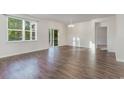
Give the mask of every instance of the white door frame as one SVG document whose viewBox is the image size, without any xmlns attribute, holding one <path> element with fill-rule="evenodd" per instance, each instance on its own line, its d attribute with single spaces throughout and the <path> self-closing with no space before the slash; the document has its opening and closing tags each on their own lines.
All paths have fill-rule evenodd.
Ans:
<svg viewBox="0 0 124 93">
<path fill-rule="evenodd" d="M 95 22 L 95 49 L 97 49 L 97 45 L 96 40 L 97 40 L 96 35 L 96 24 L 99 23 L 100 25 L 100 22 Z M 108 36 L 109 26 L 105 25 L 106 28 L 107 26 L 107 51 L 108 49 Z"/>
</svg>

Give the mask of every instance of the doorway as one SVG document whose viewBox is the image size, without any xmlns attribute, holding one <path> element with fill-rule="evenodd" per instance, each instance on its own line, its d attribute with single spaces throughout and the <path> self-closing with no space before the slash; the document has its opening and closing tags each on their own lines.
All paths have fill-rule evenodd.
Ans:
<svg viewBox="0 0 124 93">
<path fill-rule="evenodd" d="M 58 30 L 56 29 L 49 29 L 49 46 L 51 47 L 58 46 Z"/>
<path fill-rule="evenodd" d="M 96 40 L 95 39 L 96 43 L 96 48 L 100 49 L 101 50 L 107 50 L 107 29 L 108 31 L 107 26 L 101 26 L 101 24 L 100 23 L 96 23 L 96 29 L 95 34 L 96 32 L 95 36 Z"/>
</svg>

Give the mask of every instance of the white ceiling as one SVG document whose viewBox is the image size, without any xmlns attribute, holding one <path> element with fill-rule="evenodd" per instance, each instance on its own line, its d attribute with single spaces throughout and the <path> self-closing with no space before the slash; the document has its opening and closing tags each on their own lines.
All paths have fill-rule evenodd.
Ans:
<svg viewBox="0 0 124 93">
<path fill-rule="evenodd" d="M 115 15 L 113 14 L 28 14 L 28 16 L 40 19 L 52 20 L 64 23 L 65 24 L 70 24 L 71 19 L 73 23 L 76 23 L 86 21 L 97 18 L 101 18 Z"/>
</svg>

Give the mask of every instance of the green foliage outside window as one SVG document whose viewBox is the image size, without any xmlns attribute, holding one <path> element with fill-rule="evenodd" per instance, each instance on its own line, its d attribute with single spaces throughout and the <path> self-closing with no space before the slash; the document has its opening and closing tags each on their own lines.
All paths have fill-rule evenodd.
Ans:
<svg viewBox="0 0 124 93">
<path fill-rule="evenodd" d="M 21 30 L 22 30 L 22 20 L 12 18 L 8 18 L 8 29 L 9 29 L 8 33 L 8 37 L 9 41 L 22 40 L 22 31 L 18 31 Z"/>
<path fill-rule="evenodd" d="M 30 40 L 30 33 L 31 32 L 27 31 L 25 33 L 25 40 Z"/>
<path fill-rule="evenodd" d="M 22 20 L 11 18 L 9 18 L 8 21 L 8 29 L 22 29 Z"/>
<path fill-rule="evenodd" d="M 22 40 L 22 32 L 20 31 L 9 31 L 8 35 L 9 33 L 9 41 L 20 40 Z"/>
<path fill-rule="evenodd" d="M 29 21 L 25 21 L 25 40 L 30 40 L 30 22 Z M 27 31 L 26 32 L 26 30 L 27 30 Z"/>
<path fill-rule="evenodd" d="M 35 40 L 35 32 L 32 32 L 32 40 Z"/>
<path fill-rule="evenodd" d="M 29 21 L 25 21 L 25 30 L 30 30 L 30 22 Z"/>
</svg>

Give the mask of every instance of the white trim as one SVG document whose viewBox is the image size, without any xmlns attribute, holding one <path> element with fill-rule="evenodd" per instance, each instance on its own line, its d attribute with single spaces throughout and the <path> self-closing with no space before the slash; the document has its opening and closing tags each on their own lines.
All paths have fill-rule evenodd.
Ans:
<svg viewBox="0 0 124 93">
<path fill-rule="evenodd" d="M 118 63 L 119 62 L 124 62 L 124 60 L 122 59 L 116 59 Z"/>
<path fill-rule="evenodd" d="M 38 29 L 38 23 L 35 23 L 36 27 L 35 32 L 35 40 L 38 40 L 38 31 L 37 33 Z"/>
<path fill-rule="evenodd" d="M 22 35 L 22 41 L 25 41 L 25 20 L 22 20 L 23 24 L 22 22 L 22 30 L 23 28 Z"/>
<path fill-rule="evenodd" d="M 54 44 L 54 29 L 52 29 L 53 31 L 52 35 L 53 33 L 53 39 L 52 37 L 53 41 L 52 40 L 53 44 L 52 46 L 55 47 Z"/>
<path fill-rule="evenodd" d="M 95 27 L 95 35 L 94 33 L 95 37 L 95 41 L 94 39 L 95 43 L 95 49 L 97 49 L 97 45 L 96 40 L 97 42 L 96 33 L 96 23 L 99 23 L 101 27 L 101 22 L 97 21 L 99 22 L 94 22 L 94 27 L 95 25 L 94 29 Z M 108 38 L 109 26 L 107 25 L 103 27 L 107 27 L 107 49 L 109 52 L 108 45 Z"/>
<path fill-rule="evenodd" d="M 17 40 L 19 41 L 6 41 L 9 43 L 13 43 L 26 42 L 37 42 L 37 40 L 23 40 L 25 41 L 21 40 Z"/>
<path fill-rule="evenodd" d="M 26 32 L 31 32 L 31 30 L 23 30 Z"/>
<path fill-rule="evenodd" d="M 11 18 L 19 20 L 23 20 L 23 19 L 16 17 L 10 16 L 6 16 L 9 18 Z"/>
<path fill-rule="evenodd" d="M 8 29 L 8 17 L 6 18 L 7 20 L 6 21 L 7 25 L 6 32 L 6 37 L 7 41 L 6 39 L 7 43 L 9 40 L 8 36 L 9 38 Z"/>
<path fill-rule="evenodd" d="M 48 46 L 47 48 L 43 48 L 30 51 L 18 53 L 11 54 L 0 56 L 0 59 L 8 57 L 10 57 L 23 54 L 28 53 L 40 51 L 44 50 L 49 49 Z"/>
<path fill-rule="evenodd" d="M 115 54 L 115 50 L 111 50 L 109 49 L 106 51 L 110 52 L 114 52 Z"/>
<path fill-rule="evenodd" d="M 34 22 L 39 22 L 39 19 L 36 18 L 23 15 L 13 14 L 3 14 L 4 16 L 13 18 L 22 19 L 28 21 L 34 21 L 32 22 L 36 21 Z"/>
<path fill-rule="evenodd" d="M 30 23 L 30 40 L 32 40 L 32 23 Z M 35 36 L 36 38 L 36 35 Z"/>
<path fill-rule="evenodd" d="M 24 29 L 7 29 L 9 30 L 18 31 L 22 31 Z"/>
</svg>

